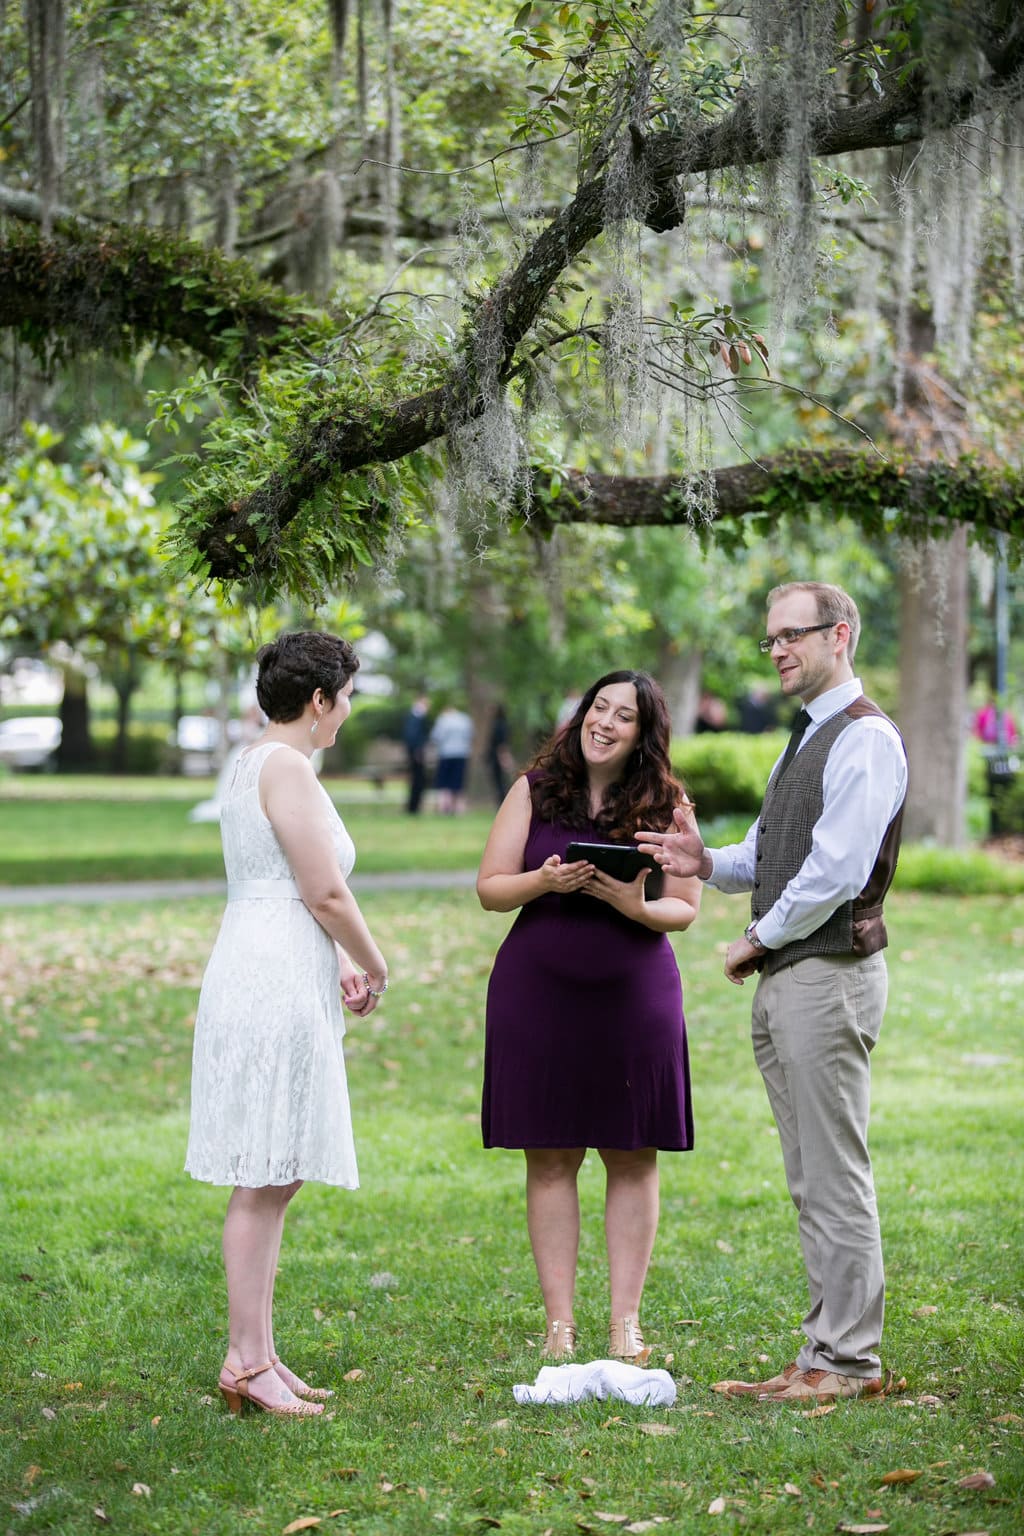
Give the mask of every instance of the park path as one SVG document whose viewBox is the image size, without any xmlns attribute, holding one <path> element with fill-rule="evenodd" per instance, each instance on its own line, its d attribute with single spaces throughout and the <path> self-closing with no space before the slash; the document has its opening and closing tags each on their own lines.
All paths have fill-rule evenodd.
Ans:
<svg viewBox="0 0 1024 1536">
<path fill-rule="evenodd" d="M 188 880 L 90 883 L 28 886 L 0 886 L 0 908 L 66 904 L 80 905 L 181 899 L 226 895 L 226 882 L 222 879 Z M 354 875 L 351 884 L 357 894 L 363 891 L 471 887 L 476 881 L 476 871 L 379 872 Z"/>
</svg>

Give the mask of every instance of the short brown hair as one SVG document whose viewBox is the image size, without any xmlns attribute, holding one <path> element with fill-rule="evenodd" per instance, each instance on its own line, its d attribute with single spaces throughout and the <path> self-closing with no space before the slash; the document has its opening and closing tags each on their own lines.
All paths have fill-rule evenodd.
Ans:
<svg viewBox="0 0 1024 1536">
<path fill-rule="evenodd" d="M 258 670 L 256 689 L 259 705 L 270 720 L 283 723 L 298 719 L 318 688 L 332 704 L 338 693 L 359 668 L 359 659 L 350 643 L 341 638 L 320 632 L 301 631 L 283 634 L 260 649 L 257 656 Z"/>
<path fill-rule="evenodd" d="M 860 634 L 861 622 L 857 604 L 842 588 L 832 584 L 809 581 L 798 581 L 780 585 L 770 591 L 767 598 L 768 609 L 776 602 L 794 592 L 808 592 L 815 598 L 818 621 L 824 624 L 836 624 L 844 621 L 850 627 L 847 654 L 849 661 L 853 662 Z"/>
</svg>

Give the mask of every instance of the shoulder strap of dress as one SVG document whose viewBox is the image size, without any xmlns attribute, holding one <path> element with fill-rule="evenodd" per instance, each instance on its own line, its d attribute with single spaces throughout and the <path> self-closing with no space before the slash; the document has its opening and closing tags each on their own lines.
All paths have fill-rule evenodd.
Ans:
<svg viewBox="0 0 1024 1536">
<path fill-rule="evenodd" d="M 234 775 L 234 782 L 240 789 L 244 787 L 251 789 L 257 784 L 263 765 L 276 748 L 283 747 L 288 744 L 278 741 L 269 741 L 255 744 L 244 752 L 237 762 Z"/>
</svg>

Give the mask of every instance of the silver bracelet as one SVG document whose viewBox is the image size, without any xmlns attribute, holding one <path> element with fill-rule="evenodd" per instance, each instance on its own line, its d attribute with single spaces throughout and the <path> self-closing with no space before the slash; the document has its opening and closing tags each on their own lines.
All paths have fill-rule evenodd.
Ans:
<svg viewBox="0 0 1024 1536">
<path fill-rule="evenodd" d="M 375 990 L 370 983 L 370 978 L 367 973 L 363 973 L 363 979 L 369 996 L 378 999 L 382 997 L 388 988 L 388 979 L 386 975 L 383 984 L 379 990 Z"/>
</svg>

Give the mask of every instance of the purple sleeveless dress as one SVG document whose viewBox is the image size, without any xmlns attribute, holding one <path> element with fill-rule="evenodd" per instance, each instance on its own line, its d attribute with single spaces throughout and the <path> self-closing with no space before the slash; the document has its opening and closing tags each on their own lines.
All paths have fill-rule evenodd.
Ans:
<svg viewBox="0 0 1024 1536">
<path fill-rule="evenodd" d="M 669 939 L 621 915 L 607 904 L 585 895 L 548 893 L 523 906 L 496 957 L 488 986 L 482 1117 L 483 1142 L 486 1147 L 527 1148 L 596 1147 L 625 1150 L 647 1148 L 690 1150 L 694 1143 L 687 1045 L 679 971 Z M 542 821 L 534 813 L 525 849 L 524 869 L 536 869 L 555 852 L 563 857 L 570 840 L 608 841 L 595 828 L 574 829 Z"/>
</svg>

